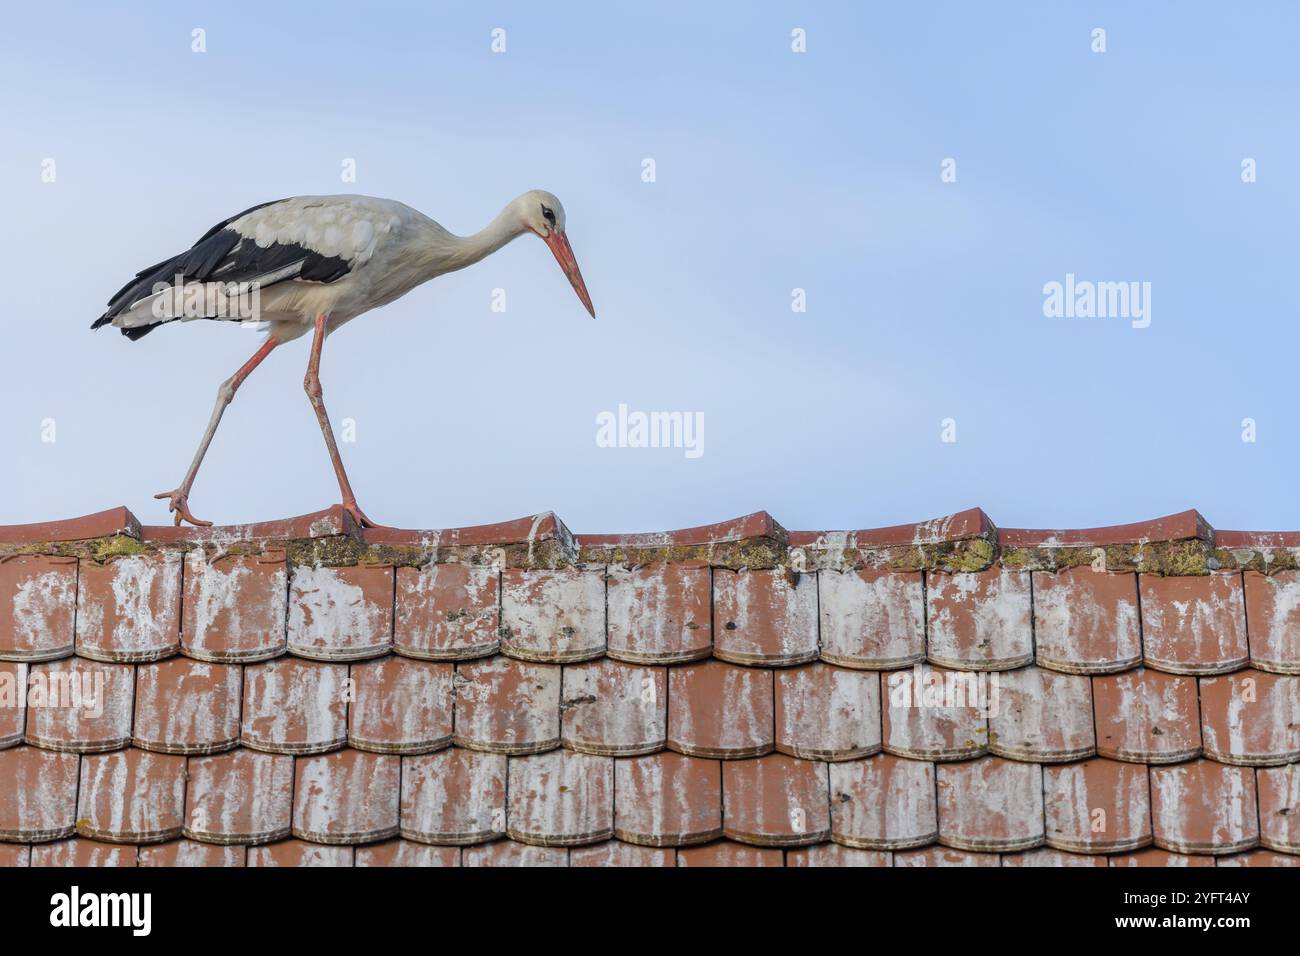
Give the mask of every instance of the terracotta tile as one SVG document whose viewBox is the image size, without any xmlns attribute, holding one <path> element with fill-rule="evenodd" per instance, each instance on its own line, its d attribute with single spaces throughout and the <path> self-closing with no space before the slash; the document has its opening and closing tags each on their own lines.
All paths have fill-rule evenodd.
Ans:
<svg viewBox="0 0 1300 956">
<path fill-rule="evenodd" d="M 344 750 L 335 753 L 298 759 L 296 763 L 292 832 L 295 837 L 326 844 L 346 844 L 370 842 L 396 836 L 399 829 L 400 757 Z"/>
<path fill-rule="evenodd" d="M 283 553 L 242 556 L 226 555 L 217 560 L 209 560 L 203 547 L 190 550 L 185 565 L 181 644 L 186 656 L 200 660 L 231 663 L 267 660 L 285 652 L 287 640 L 286 623 L 288 596 L 288 573 Z"/>
<path fill-rule="evenodd" d="M 913 665 L 925 658 L 924 599 L 921 572 L 897 572 L 875 569 L 823 571 L 818 574 L 821 635 L 821 660 L 845 667 L 876 669 L 894 669 Z"/>
<path fill-rule="evenodd" d="M 449 746 L 453 735 L 454 665 L 390 656 L 381 660 L 350 666 L 353 696 L 348 715 L 348 742 L 353 748 L 388 753 L 423 753 Z"/>
<path fill-rule="evenodd" d="M 614 767 L 610 758 L 558 750 L 548 753 L 510 759 L 509 768 L 507 833 L 512 840 L 543 846 L 568 846 L 600 842 L 609 839 L 613 832 Z"/>
<path fill-rule="evenodd" d="M 394 568 L 386 566 L 311 567 L 293 566 L 290 578 L 289 607 L 287 627 L 288 649 L 297 656 L 326 661 L 349 661 L 381 656 L 393 647 Z"/>
<path fill-rule="evenodd" d="M 459 847 L 431 846 L 400 839 L 396 839 L 373 845 L 356 848 L 355 867 L 460 867 L 460 851 Z"/>
<path fill-rule="evenodd" d="M 730 759 L 756 756 L 770 752 L 774 746 L 774 702 L 772 673 L 767 670 L 735 666 L 721 661 L 708 661 L 696 664 L 680 665 L 669 669 L 668 732 L 667 748 L 693 756 Z"/>
<path fill-rule="evenodd" d="M 180 837 L 182 831 L 186 783 L 186 762 L 185 757 L 128 749 L 112 753 L 86 756 L 81 761 L 77 817 L 77 833 L 86 838 L 117 843 L 156 843 Z"/>
<path fill-rule="evenodd" d="M 107 664 L 73 658 L 30 666 L 28 677 L 28 705 L 26 719 L 26 742 L 47 749 L 90 753 L 119 749 L 130 744 L 135 677 L 135 666 L 124 664 Z"/>
<path fill-rule="evenodd" d="M 1053 762 L 1075 760 L 1093 755 L 1096 749 L 1091 682 L 1088 676 L 1058 673 L 1030 665 L 1018 670 L 990 675 L 990 687 L 996 703 L 990 707 L 989 729 L 990 749 L 994 754 L 1013 759 L 1040 762 Z"/>
<path fill-rule="evenodd" d="M 728 762 L 723 765 L 723 817 L 724 833 L 729 839 L 749 844 L 767 846 L 793 846 L 814 844 L 829 839 L 830 831 L 827 765 L 819 761 L 802 760 L 782 754 L 774 754 L 762 758 Z"/>
<path fill-rule="evenodd" d="M 1151 843 L 1150 799 L 1148 773 L 1144 766 L 1097 758 L 1071 764 L 1043 768 L 1046 836 L 1047 845 L 1058 849 L 1084 853 L 1109 853 L 1135 850 Z"/>
<path fill-rule="evenodd" d="M 134 745 L 143 749 L 177 754 L 208 754 L 230 749 L 239 743 L 243 670 L 239 666 L 207 663 L 181 657 L 137 667 Z"/>
<path fill-rule="evenodd" d="M 1033 640 L 1031 618 L 1030 573 L 994 568 L 982 572 L 932 573 L 927 576 L 928 659 L 934 664 L 968 670 L 1006 670 L 1029 664 L 1033 658 Z"/>
<path fill-rule="evenodd" d="M 408 567 L 398 568 L 396 582 L 395 649 L 404 656 L 432 660 L 464 660 L 496 653 L 499 645 L 499 573 L 495 568 L 455 564 L 433 564 L 419 569 Z"/>
<path fill-rule="evenodd" d="M 1034 572 L 1032 576 L 1036 661 L 1040 667 L 1072 674 L 1099 674 L 1126 670 L 1141 662 L 1142 653 L 1136 574 L 1096 571 L 1091 566 L 1070 568 L 1055 572 Z"/>
<path fill-rule="evenodd" d="M 599 755 L 628 756 L 655 752 L 663 748 L 666 736 L 667 677 L 665 668 L 629 664 L 609 659 L 564 666 L 561 703 L 563 744 L 572 750 Z"/>
<path fill-rule="evenodd" d="M 179 623 L 181 599 L 181 553 L 172 551 L 164 554 L 126 556 L 102 565 L 89 561 L 80 562 L 76 622 L 76 648 L 78 656 L 100 661 L 123 662 L 152 661 L 175 654 L 180 648 Z"/>
<path fill-rule="evenodd" d="M 138 857 L 138 866 L 143 867 L 245 867 L 246 850 L 241 846 L 215 846 L 184 839 L 180 839 L 159 845 L 140 847 Z"/>
<path fill-rule="evenodd" d="M 1212 674 L 1230 672 L 1246 664 L 1249 658 L 1242 579 L 1239 573 L 1215 573 L 1202 576 L 1162 577 L 1150 574 L 1140 575 L 1145 663 L 1148 667 L 1179 674 Z"/>
<path fill-rule="evenodd" d="M 886 752 L 919 760 L 961 760 L 985 753 L 988 747 L 988 711 L 992 702 L 992 677 L 969 671 L 948 670 L 926 665 L 918 665 L 912 669 L 882 674 L 883 715 L 883 748 Z"/>
<path fill-rule="evenodd" d="M 1020 853 L 1007 854 L 1002 857 L 1002 865 L 1006 867 L 1097 867 L 1106 868 L 1110 863 L 1105 855 L 1089 855 L 1065 852 L 1056 849 L 1040 848 Z"/>
<path fill-rule="evenodd" d="M 1215 858 L 1210 856 L 1173 853 L 1155 848 L 1150 848 L 1132 854 L 1112 856 L 1108 858 L 1111 867 L 1211 867 L 1215 865 Z"/>
<path fill-rule="evenodd" d="M 934 764 L 885 754 L 866 759 L 829 765 L 830 813 L 833 841 L 851 847 L 881 850 L 908 849 L 925 846 L 938 837 Z"/>
<path fill-rule="evenodd" d="M 1200 678 L 1200 700 L 1204 754 L 1220 762 L 1249 766 L 1273 766 L 1300 760 L 1300 676 L 1277 675 L 1251 669 L 1245 669 L 1228 675 Z"/>
<path fill-rule="evenodd" d="M 817 574 L 802 574 L 782 569 L 735 571 L 718 568 L 713 571 L 714 609 L 714 657 L 734 664 L 780 666 L 802 663 L 816 659 L 819 653 L 818 634 Z"/>
<path fill-rule="evenodd" d="M 790 849 L 786 855 L 786 867 L 889 867 L 893 865 L 893 855 L 888 852 L 849 848 L 832 843 L 802 848 Z"/>
<path fill-rule="evenodd" d="M 500 840 L 486 845 L 467 847 L 462 851 L 462 865 L 481 867 L 567 867 L 569 851 L 563 847 L 526 845 L 509 840 Z"/>
<path fill-rule="evenodd" d="M 1044 814 L 1042 768 L 1036 764 L 1022 763 L 991 756 L 957 764 L 942 764 L 937 767 L 937 798 L 940 842 L 946 846 L 971 851 L 1013 852 L 1040 846 L 1044 841 Z"/>
<path fill-rule="evenodd" d="M 79 757 L 75 754 L 46 751 L 31 747 L 20 746 L 0 752 L 0 841 L 42 842 L 72 836 L 75 830 Z"/>
<path fill-rule="evenodd" d="M 26 728 L 27 698 L 29 667 L 26 663 L 0 661 L 0 749 L 15 745 L 23 740 Z"/>
<path fill-rule="evenodd" d="M 328 846 L 292 839 L 268 845 L 251 847 L 247 851 L 247 867 L 353 867 L 354 849 L 350 846 Z"/>
<path fill-rule="evenodd" d="M 401 787 L 400 832 L 404 838 L 425 843 L 462 845 L 490 841 L 504 835 L 506 827 L 507 758 L 503 755 L 452 748 L 433 754 L 403 758 Z"/>
<path fill-rule="evenodd" d="M 722 811 L 721 768 L 717 761 L 694 758 L 671 752 L 663 752 L 652 755 L 615 761 L 615 837 L 625 842 L 649 846 L 683 846 L 710 841 L 722 836 Z"/>
<path fill-rule="evenodd" d="M 850 670 L 817 662 L 774 673 L 775 694 L 776 750 L 805 759 L 846 760 L 877 753 L 881 747 L 881 721 L 880 678 L 877 672 Z"/>
<path fill-rule="evenodd" d="M 1201 749 L 1200 726 L 1196 680 L 1190 677 L 1170 675 L 1140 668 L 1126 673 L 1092 678 L 1098 754 L 1115 759 L 1151 763 L 1173 763 L 1199 756 Z"/>
<path fill-rule="evenodd" d="M 1282 674 L 1300 674 L 1300 641 L 1295 637 L 1300 631 L 1300 571 L 1284 570 L 1267 575 L 1248 570 L 1244 576 L 1245 607 L 1248 624 L 1251 662 L 1256 668 Z"/>
<path fill-rule="evenodd" d="M 502 574 L 502 652 L 523 660 L 565 664 L 600 657 L 605 651 L 605 576 L 603 570 L 539 570 L 507 569 Z"/>
<path fill-rule="evenodd" d="M 349 689 L 347 665 L 328 664 L 289 658 L 245 667 L 241 741 L 244 746 L 273 753 L 310 754 L 336 749 L 346 743 L 346 714 Z"/>
<path fill-rule="evenodd" d="M 553 749 L 560 745 L 560 706 L 562 671 L 560 666 L 526 663 L 500 656 L 482 661 L 457 665 L 454 743 L 459 747 L 515 755 L 534 753 Z"/>
<path fill-rule="evenodd" d="M 294 761 L 291 756 L 270 754 L 241 749 L 228 754 L 189 760 L 185 833 L 189 838 L 215 844 L 246 844 L 267 843 L 288 837 L 290 833 L 294 780 Z"/>
<path fill-rule="evenodd" d="M 130 845 L 116 845 L 80 838 L 74 838 L 51 843 L 37 844 L 32 847 L 30 861 L 31 867 L 121 867 L 128 868 L 137 866 L 137 847 Z"/>
<path fill-rule="evenodd" d="M 712 645 L 710 591 L 710 570 L 706 565 L 684 562 L 660 563 L 633 568 L 610 567 L 607 578 L 608 636 L 608 655 L 614 659 L 641 664 L 666 664 L 686 662 L 710 656 Z"/>
<path fill-rule="evenodd" d="M 1001 859 L 997 853 L 967 852 L 939 846 L 933 846 L 922 849 L 894 853 L 894 867 L 997 867 L 1001 865 Z"/>
<path fill-rule="evenodd" d="M 1261 846 L 1286 853 L 1300 853 L 1300 765 L 1292 765 L 1284 767 L 1257 770 L 1258 794 L 1258 811 Z"/>
<path fill-rule="evenodd" d="M 0 843 L 0 869 L 30 866 L 30 846 L 23 844 L 12 844 Z"/>
<path fill-rule="evenodd" d="M 1256 850 L 1248 852 L 1219 857 L 1217 859 L 1217 866 L 1224 867 L 1300 867 L 1300 856 L 1293 855 L 1265 850 Z"/>
<path fill-rule="evenodd" d="M 784 867 L 784 852 L 779 848 L 750 846 L 724 840 L 705 845 L 677 850 L 677 867 L 731 868 L 742 867 Z"/>
<path fill-rule="evenodd" d="M 612 840 L 605 843 L 592 846 L 573 848 L 570 852 L 569 866 L 596 867 L 673 867 L 677 864 L 675 850 L 638 846 Z"/>
<path fill-rule="evenodd" d="M 0 563 L 0 660 L 41 661 L 65 657 L 73 653 L 77 579 L 77 558 L 34 555 L 17 555 Z"/>
<path fill-rule="evenodd" d="M 1255 773 L 1250 768 L 1228 767 L 1207 759 L 1174 766 L 1150 768 L 1154 842 L 1158 847 L 1175 852 L 1220 854 L 1250 849 L 1258 843 L 1259 831 L 1257 822 Z"/>
</svg>

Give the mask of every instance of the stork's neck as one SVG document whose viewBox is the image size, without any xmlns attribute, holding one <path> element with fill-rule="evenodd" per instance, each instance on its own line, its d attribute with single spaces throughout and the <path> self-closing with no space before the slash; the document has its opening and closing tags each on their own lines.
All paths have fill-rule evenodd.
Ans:
<svg viewBox="0 0 1300 956">
<path fill-rule="evenodd" d="M 432 238 L 429 244 L 430 266 L 435 275 L 457 270 L 470 266 L 496 251 L 526 231 L 511 203 L 506 207 L 483 229 L 469 236 L 462 237 L 446 233 Z"/>
</svg>

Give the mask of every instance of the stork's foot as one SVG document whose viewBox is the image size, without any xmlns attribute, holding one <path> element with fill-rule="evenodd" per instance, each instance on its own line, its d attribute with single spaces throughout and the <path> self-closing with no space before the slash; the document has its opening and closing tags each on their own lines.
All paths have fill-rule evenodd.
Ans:
<svg viewBox="0 0 1300 956">
<path fill-rule="evenodd" d="M 174 513 L 174 525 L 179 526 L 183 520 L 195 526 L 204 527 L 212 526 L 212 522 L 199 519 L 193 516 L 188 507 L 188 491 L 176 490 L 155 495 L 156 499 L 169 499 L 169 511 Z"/>
<path fill-rule="evenodd" d="M 342 506 L 350 515 L 359 528 L 384 528 L 388 527 L 377 523 L 367 517 L 357 504 L 355 500 L 343 502 Z"/>
</svg>

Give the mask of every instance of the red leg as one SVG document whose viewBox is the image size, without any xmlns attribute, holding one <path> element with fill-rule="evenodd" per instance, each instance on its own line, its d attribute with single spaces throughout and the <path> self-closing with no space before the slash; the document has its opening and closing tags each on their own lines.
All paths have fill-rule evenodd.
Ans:
<svg viewBox="0 0 1300 956">
<path fill-rule="evenodd" d="M 319 375 L 319 366 L 326 332 L 327 314 L 322 313 L 316 317 L 312 347 L 304 384 L 304 388 L 317 416 L 339 485 L 343 507 L 361 527 L 381 527 L 367 517 L 359 507 L 345 470 L 323 400 L 323 392 Z"/>
<path fill-rule="evenodd" d="M 230 403 L 240 385 L 278 344 L 274 339 L 268 339 L 249 360 L 219 387 L 217 399 L 207 428 L 191 465 L 178 489 L 156 495 L 158 499 L 169 498 L 169 511 L 173 512 L 176 526 L 185 520 L 196 526 L 211 526 L 211 522 L 198 519 L 191 514 L 188 507 L 188 496 L 200 466 L 216 431 L 225 409 Z"/>
</svg>

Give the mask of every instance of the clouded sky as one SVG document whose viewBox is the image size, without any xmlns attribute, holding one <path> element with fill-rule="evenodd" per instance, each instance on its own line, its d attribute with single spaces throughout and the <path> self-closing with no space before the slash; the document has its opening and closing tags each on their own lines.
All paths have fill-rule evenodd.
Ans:
<svg viewBox="0 0 1300 956">
<path fill-rule="evenodd" d="M 136 343 L 88 325 L 132 273 L 185 249 L 213 224 L 256 202 L 297 194 L 357 192 L 403 200 L 463 235 L 484 226 L 510 198 L 533 186 L 557 193 L 600 319 L 589 319 L 545 247 L 532 236 L 351 323 L 326 343 L 322 374 L 330 414 L 353 425 L 341 451 L 369 516 L 404 527 L 453 527 L 554 509 L 576 531 L 664 530 L 766 509 L 790 529 L 857 528 L 920 520 L 980 504 L 1000 526 L 1073 527 L 1133 521 L 1197 506 L 1218 528 L 1300 528 L 1300 424 L 1295 413 L 1300 82 L 1291 49 L 1300 19 L 1291 4 L 1165 4 L 441 3 L 27 4 L 8 12 L 0 43 L 0 256 L 5 294 L 0 524 L 69 517 L 124 503 L 147 523 L 167 520 L 154 493 L 175 487 L 189 462 L 221 382 L 257 348 L 261 335 L 227 323 L 172 324 Z M 338 492 L 302 382 L 308 339 L 276 351 L 238 393 L 190 497 L 194 513 L 221 523 L 297 515 L 335 503 Z M 703 415 L 703 450 L 599 447 L 596 418 L 619 408 Z M 1045 317 L 1043 287 L 1075 281 L 1150 283 L 1149 327 L 1121 317 Z M 792 30 L 806 31 L 806 53 L 792 51 Z M 493 312 L 493 289 L 506 289 L 506 311 Z"/>
</svg>

